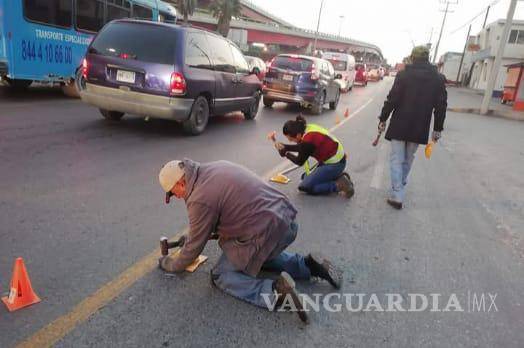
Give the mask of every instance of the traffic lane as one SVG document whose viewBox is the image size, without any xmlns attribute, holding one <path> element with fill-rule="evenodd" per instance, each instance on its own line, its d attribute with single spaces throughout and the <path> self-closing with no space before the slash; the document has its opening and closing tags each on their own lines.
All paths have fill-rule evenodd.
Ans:
<svg viewBox="0 0 524 348">
<path fill-rule="evenodd" d="M 312 322 L 306 329 L 292 313 L 269 313 L 234 299 L 211 286 L 208 274 L 220 251 L 212 241 L 204 251 L 211 259 L 195 273 L 174 277 L 165 276 L 160 270 L 151 273 L 60 342 L 57 346 L 103 346 L 107 344 L 169 346 L 279 346 L 283 345 L 392 346 L 431 346 L 436 342 L 444 346 L 518 346 L 524 337 L 521 328 L 523 323 L 520 295 L 524 289 L 522 260 L 509 245 L 498 239 L 497 220 L 486 213 L 481 198 L 485 193 L 470 178 L 475 177 L 483 181 L 485 170 L 473 169 L 469 165 L 470 149 L 466 147 L 459 153 L 450 148 L 471 129 L 485 129 L 486 119 L 464 119 L 464 115 L 450 114 L 443 141 L 436 147 L 432 160 L 425 159 L 421 148 L 414 163 L 405 209 L 399 212 L 390 208 L 385 202 L 389 181 L 387 167 L 377 171 L 377 160 L 387 158 L 390 144 L 384 142 L 376 149 L 369 145 L 376 127 L 375 115 L 381 104 L 374 102 L 366 113 L 352 120 L 336 134 L 352 152 L 350 172 L 356 185 L 356 195 L 349 203 L 338 197 L 311 197 L 296 192 L 299 173 L 291 174 L 292 184 L 278 187 L 287 193 L 299 209 L 300 234 L 290 249 L 297 252 L 322 251 L 343 267 L 346 280 L 341 293 L 354 293 L 377 294 L 383 304 L 386 293 L 401 293 L 406 301 L 408 293 L 442 294 L 438 307 L 441 311 L 452 294 L 456 294 L 465 312 L 425 312 L 418 313 L 382 312 L 330 313 L 324 309 L 311 315 Z M 497 312 L 472 313 L 467 297 L 468 292 L 486 296 L 485 311 L 492 307 L 487 293 L 496 295 Z M 326 294 L 333 290 L 326 284 L 298 282 L 300 290 L 309 294 L 317 293 Z M 470 144 L 480 144 L 483 136 L 469 131 Z M 512 138 L 505 141 L 504 147 L 514 146 L 519 141 Z M 523 191 L 519 183 L 509 182 L 510 189 Z M 512 126 L 507 124 L 497 129 L 502 132 L 509 131 Z M 367 160 L 356 160 L 363 157 L 372 159 L 372 165 L 367 165 Z M 489 150 L 482 146 L 478 151 Z"/>
<path fill-rule="evenodd" d="M 155 346 L 165 344 L 192 346 L 216 344 L 220 346 L 231 345 L 253 344 L 259 338 L 267 334 L 266 329 L 274 330 L 272 323 L 281 326 L 274 332 L 290 332 L 286 339 L 280 335 L 275 336 L 276 342 L 293 342 L 294 333 L 301 331 L 293 315 L 268 315 L 267 311 L 257 309 L 234 299 L 211 287 L 208 273 L 219 254 L 216 243 L 210 242 L 204 252 L 210 259 L 197 273 L 180 277 L 168 277 L 157 271 L 146 276 L 111 304 L 105 307 L 86 323 L 81 325 L 57 346 L 67 346 L 73 343 L 82 346 L 97 345 L 102 346 L 116 342 L 140 346 L 146 344 Z M 371 124 L 376 123 L 376 107 L 363 110 L 337 131 L 337 136 L 342 135 L 345 139 L 354 137 L 354 133 L 359 134 L 360 143 L 369 144 L 368 140 L 374 135 L 377 126 L 354 127 L 352 121 L 371 117 Z M 286 190 L 293 200 L 297 199 L 296 182 L 294 184 L 281 187 Z M 300 216 L 307 214 L 319 217 L 319 221 L 324 221 L 316 207 L 310 211 L 301 209 Z M 330 197 L 319 204 L 326 204 L 331 201 L 344 205 L 349 203 L 342 198 Z M 332 290 L 325 283 L 314 289 L 326 292 Z M 301 227 L 301 235 L 308 233 L 319 225 L 312 225 L 311 230 L 307 227 Z M 312 243 L 305 239 L 306 250 L 311 250 Z M 175 207 L 185 213 L 184 205 L 179 203 Z M 143 297 L 145 292 L 154 292 L 156 296 Z M 207 332 L 201 336 L 191 334 L 200 331 Z M 176 314 L 190 312 L 190 316 Z M 296 245 L 302 245 L 298 240 Z M 250 339 L 252 332 L 254 338 Z"/>
<path fill-rule="evenodd" d="M 4 137 L 0 140 L 0 154 L 6 170 L 2 171 L 0 189 L 2 193 L 0 219 L 6 223 L 1 235 L 4 241 L 0 247 L 0 272 L 9 280 L 13 259 L 18 256 L 24 256 L 35 288 L 44 301 L 39 305 L 17 313 L 14 322 L 12 316 L 0 317 L 0 326 L 11 330 L 12 335 L 1 339 L 6 345 L 15 342 L 64 312 L 156 246 L 160 235 L 171 235 L 185 226 L 187 219 L 184 213 L 165 206 L 156 180 L 157 172 L 162 163 L 173 158 L 189 157 L 202 161 L 226 159 L 241 163 L 262 174 L 281 160 L 264 137 L 270 130 L 279 129 L 286 120 L 294 117 L 298 109 L 277 104 L 274 109 L 263 109 L 255 122 L 244 122 L 240 116 L 220 117 L 212 121 L 207 131 L 200 137 L 185 137 L 176 123 L 155 120 L 146 123 L 139 117 L 127 117 L 115 124 L 106 122 L 98 115 L 98 111 L 75 100 L 59 99 L 60 103 L 28 99 L 26 108 L 19 108 L 16 101 L 9 100 L 5 109 L 10 112 L 2 115 Z M 343 96 L 341 104 L 359 107 L 373 91 L 371 87 L 362 92 Z M 321 117 L 311 116 L 317 122 L 327 125 L 334 124 L 337 113 L 327 110 Z M 1 292 L 8 291 L 8 282 L 2 284 Z"/>
</svg>

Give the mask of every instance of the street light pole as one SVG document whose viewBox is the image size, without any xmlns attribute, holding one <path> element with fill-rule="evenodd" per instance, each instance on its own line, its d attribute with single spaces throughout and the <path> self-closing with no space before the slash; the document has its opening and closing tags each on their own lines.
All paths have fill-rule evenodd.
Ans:
<svg viewBox="0 0 524 348">
<path fill-rule="evenodd" d="M 340 37 L 342 25 L 343 23 L 343 21 L 345 17 L 344 15 L 341 15 L 339 16 L 340 20 L 338 35 Z"/>
<path fill-rule="evenodd" d="M 320 22 L 321 16 L 324 0 L 321 0 L 321 3 L 318 18 L 317 25 L 317 29 L 316 29 L 314 42 L 313 49 L 313 54 L 315 53 L 317 44 L 318 35 Z"/>
<path fill-rule="evenodd" d="M 502 35 L 501 35 L 497 51 L 493 65 L 490 72 L 488 81 L 482 102 L 480 109 L 480 114 L 487 114 L 492 95 L 501 65 L 502 61 L 502 57 L 504 53 L 505 46 L 508 39 L 513 20 L 514 15 L 517 3 L 517 0 L 512 0 L 509 7 L 505 24 Z"/>
</svg>

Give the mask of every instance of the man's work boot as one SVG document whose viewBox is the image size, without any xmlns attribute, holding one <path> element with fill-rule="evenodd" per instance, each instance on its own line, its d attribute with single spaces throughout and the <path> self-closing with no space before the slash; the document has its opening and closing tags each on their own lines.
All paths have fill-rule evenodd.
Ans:
<svg viewBox="0 0 524 348">
<path fill-rule="evenodd" d="M 310 269 L 311 276 L 320 278 L 326 280 L 336 289 L 340 289 L 342 283 L 343 277 L 343 272 L 335 266 L 328 260 L 319 255 L 313 254 L 309 254 L 305 259 L 305 265 Z"/>
<path fill-rule="evenodd" d="M 394 208 L 398 210 L 401 210 L 403 206 L 402 202 L 399 202 L 392 199 L 387 199 L 387 203 Z"/>
<path fill-rule="evenodd" d="M 296 291 L 295 287 L 295 283 L 291 276 L 287 272 L 282 272 L 277 279 L 273 282 L 273 289 L 277 294 L 277 301 L 276 303 L 279 308 L 287 298 L 286 302 L 291 299 L 299 317 L 304 323 L 308 323 L 308 316 L 306 311 L 304 311 L 303 305 Z"/>
<path fill-rule="evenodd" d="M 348 174 L 344 173 L 342 175 L 338 177 L 336 181 L 335 181 L 337 189 L 337 192 L 341 193 L 348 199 L 352 197 L 354 193 L 354 190 L 353 185 L 350 179 Z"/>
</svg>

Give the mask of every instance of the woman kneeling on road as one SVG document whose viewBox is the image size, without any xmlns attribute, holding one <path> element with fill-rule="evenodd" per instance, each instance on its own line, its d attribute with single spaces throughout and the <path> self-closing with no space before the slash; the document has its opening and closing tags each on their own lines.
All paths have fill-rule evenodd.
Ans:
<svg viewBox="0 0 524 348">
<path fill-rule="evenodd" d="M 281 156 L 287 158 L 294 163 L 300 166 L 304 166 L 305 173 L 302 176 L 302 180 L 299 186 L 299 190 L 306 193 L 314 195 L 323 195 L 337 192 L 343 194 L 346 198 L 351 198 L 354 193 L 354 188 L 349 175 L 345 172 L 347 157 L 341 142 L 326 129 L 316 124 L 308 124 L 301 114 L 294 120 L 287 121 L 283 127 L 283 133 L 290 142 L 296 143 L 296 145 L 289 145 L 276 142 L 275 145 Z M 318 165 L 312 170 L 309 163 L 309 157 L 313 157 L 317 161 Z"/>
</svg>

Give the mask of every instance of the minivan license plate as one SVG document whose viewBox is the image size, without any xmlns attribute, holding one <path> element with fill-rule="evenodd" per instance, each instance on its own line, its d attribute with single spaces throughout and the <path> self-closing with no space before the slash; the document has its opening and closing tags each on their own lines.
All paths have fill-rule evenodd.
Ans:
<svg viewBox="0 0 524 348">
<path fill-rule="evenodd" d="M 283 80 L 288 81 L 293 81 L 293 75 L 284 74 L 283 76 Z"/>
<path fill-rule="evenodd" d="M 117 70 L 116 80 L 120 82 L 131 83 L 135 83 L 135 72 L 121 70 Z"/>
</svg>

